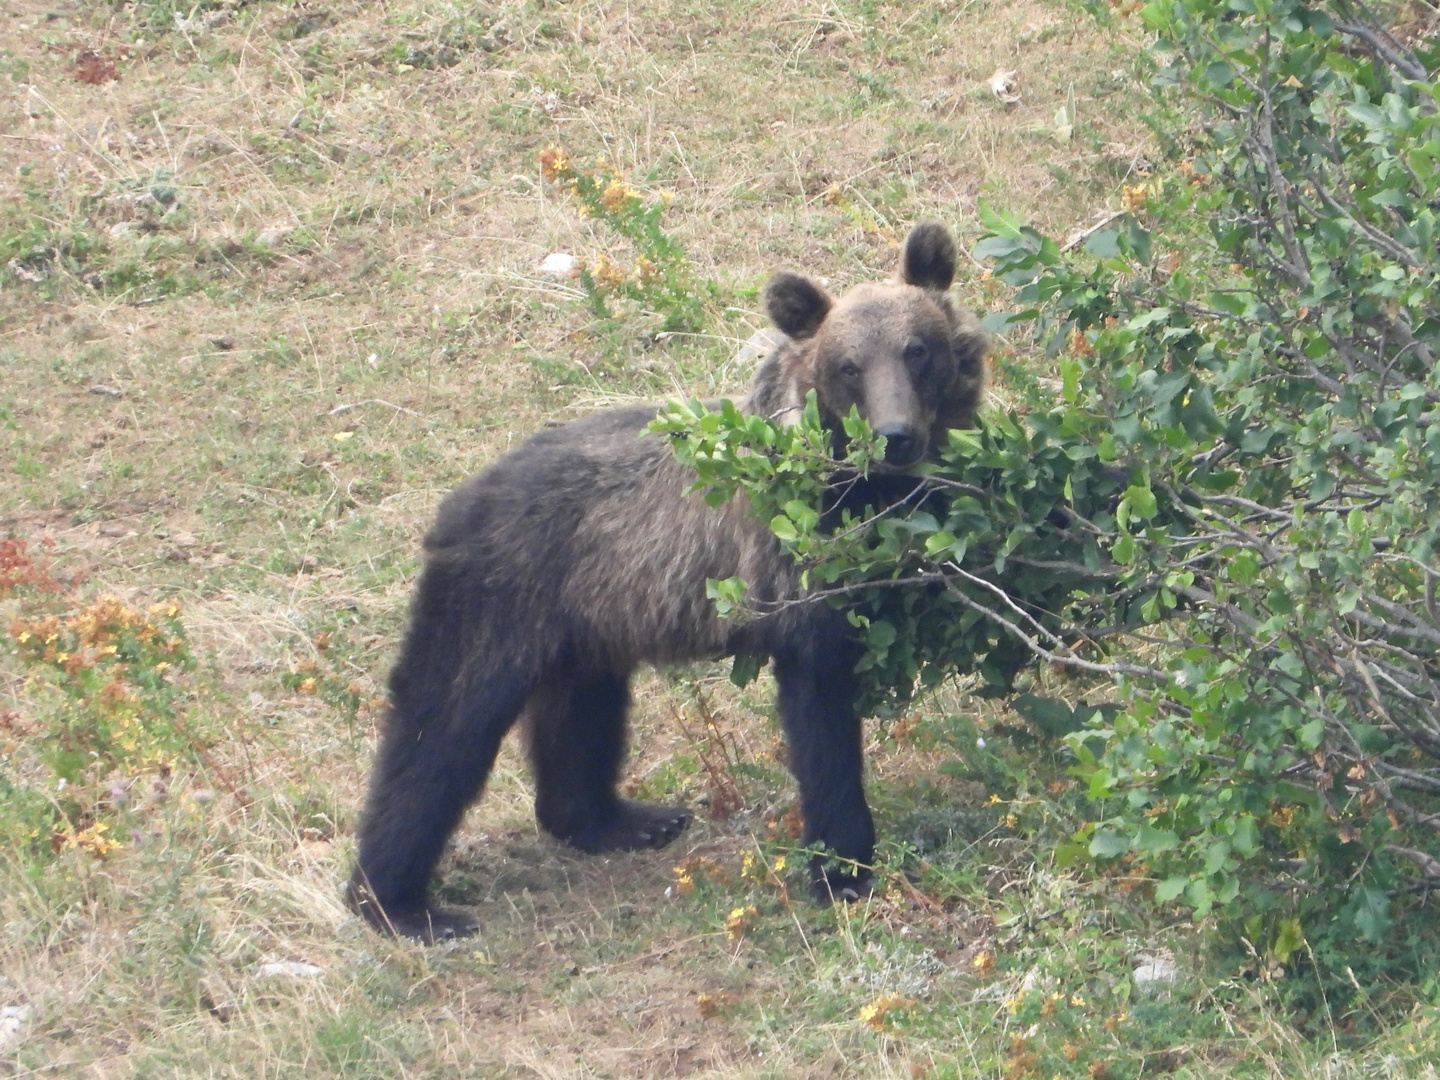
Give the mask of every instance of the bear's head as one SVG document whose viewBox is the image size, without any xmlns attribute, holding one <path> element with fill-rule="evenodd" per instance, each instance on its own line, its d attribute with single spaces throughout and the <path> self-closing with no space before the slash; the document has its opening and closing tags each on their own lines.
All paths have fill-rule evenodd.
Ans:
<svg viewBox="0 0 1440 1080">
<path fill-rule="evenodd" d="M 809 390 L 815 389 L 823 422 L 836 432 L 853 406 L 886 441 L 885 463 L 901 469 L 919 462 L 933 446 L 943 443 L 947 429 L 972 426 L 984 385 L 989 339 L 972 314 L 957 308 L 947 294 L 956 270 L 956 246 L 948 229 L 937 222 L 918 223 L 906 239 L 898 273 L 893 281 L 858 286 L 836 302 L 819 284 L 802 275 L 784 271 L 774 274 L 765 291 L 766 312 L 786 338 L 758 370 L 750 401 L 754 411 L 794 416 Z"/>
</svg>

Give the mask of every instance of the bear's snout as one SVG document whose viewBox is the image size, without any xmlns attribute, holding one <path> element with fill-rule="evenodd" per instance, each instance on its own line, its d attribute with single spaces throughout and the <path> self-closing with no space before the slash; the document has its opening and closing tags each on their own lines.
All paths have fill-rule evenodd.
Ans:
<svg viewBox="0 0 1440 1080">
<path fill-rule="evenodd" d="M 880 429 L 876 433 L 886 438 L 884 460 L 887 465 L 902 467 L 912 464 L 920 457 L 923 447 L 913 428 L 898 425 Z"/>
</svg>

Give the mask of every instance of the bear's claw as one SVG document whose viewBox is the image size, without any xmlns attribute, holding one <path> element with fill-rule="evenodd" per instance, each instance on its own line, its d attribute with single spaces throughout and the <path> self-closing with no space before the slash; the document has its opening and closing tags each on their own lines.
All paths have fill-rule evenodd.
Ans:
<svg viewBox="0 0 1440 1080">
<path fill-rule="evenodd" d="M 393 904 L 388 910 L 374 898 L 367 887 L 353 881 L 347 889 L 347 906 L 366 921 L 373 929 L 392 936 L 409 938 L 428 945 L 475 935 L 482 928 L 474 913 L 464 909 L 427 906 L 406 910 L 396 908 Z"/>
<path fill-rule="evenodd" d="M 666 846 L 683 832 L 691 820 L 690 812 L 669 807 L 624 800 L 620 800 L 618 812 L 605 824 L 589 828 L 568 838 L 572 845 L 588 853 L 649 849 L 656 849 Z"/>
</svg>

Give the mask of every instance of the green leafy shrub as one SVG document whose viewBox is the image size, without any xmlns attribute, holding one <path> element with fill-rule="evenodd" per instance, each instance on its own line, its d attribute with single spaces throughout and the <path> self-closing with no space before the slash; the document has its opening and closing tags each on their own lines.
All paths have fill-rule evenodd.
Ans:
<svg viewBox="0 0 1440 1080">
<path fill-rule="evenodd" d="M 1019 222 L 985 208 L 990 234 L 976 247 L 1022 306 L 991 325 L 1029 326 L 1060 366 L 1059 392 L 1024 377 L 1025 415 L 987 415 L 979 432 L 955 434 L 916 497 L 822 532 L 823 483 L 866 471 L 875 451 L 860 423 L 846 462 L 800 461 L 803 483 L 779 463 L 786 438 L 812 446 L 814 415 L 793 435 L 772 434 L 767 421 L 673 405 L 658 421 L 719 499 L 741 488 L 805 566 L 811 586 L 851 605 L 868 645 L 866 707 L 872 710 L 952 671 L 979 671 L 1002 693 L 1022 658 L 1040 658 L 1110 678 L 1123 709 L 1026 706 L 1067 738 L 1097 813 L 1058 853 L 1061 859 L 1122 860 L 1150 875 L 1157 904 L 1183 903 L 1216 925 L 1262 979 L 1302 965 L 1320 976 L 1290 983 L 1299 1004 L 1404 1003 L 1440 960 L 1433 892 L 1440 883 L 1440 399 L 1436 210 L 1440 205 L 1440 53 L 1407 49 L 1361 6 L 1280 0 L 1161 0 L 1143 11 L 1156 36 L 1170 121 L 1161 125 L 1170 158 L 1159 176 L 1124 189 L 1124 211 L 1070 252 Z M 742 585 L 716 583 L 722 607 L 744 608 Z"/>
</svg>

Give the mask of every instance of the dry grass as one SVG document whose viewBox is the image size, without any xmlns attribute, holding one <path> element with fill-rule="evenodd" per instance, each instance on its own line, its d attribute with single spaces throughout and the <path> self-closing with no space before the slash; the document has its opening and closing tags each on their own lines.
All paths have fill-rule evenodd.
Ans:
<svg viewBox="0 0 1440 1080">
<path fill-rule="evenodd" d="M 647 677 L 639 687 L 632 781 L 641 790 L 702 805 L 715 796 L 714 764 L 746 803 L 732 818 L 701 819 L 673 853 L 587 859 L 536 835 L 527 772 L 511 746 L 446 864 L 445 894 L 478 907 L 487 929 L 479 941 L 426 950 L 373 937 L 338 902 L 373 736 L 371 711 L 357 719 L 287 687 L 284 676 L 331 638 L 326 662 L 370 696 L 378 693 L 408 596 L 419 536 L 440 493 L 542 424 L 623 398 L 740 391 L 747 379 L 735 347 L 763 323 L 754 296 L 772 268 L 799 265 L 839 286 L 890 272 L 898 239 L 915 219 L 940 216 L 972 242 L 981 196 L 1063 235 L 1110 206 L 1147 149 L 1131 22 L 1104 31 L 1056 1 L 617 3 L 553 0 L 474 7 L 422 0 L 306 6 L 4 1 L 0 73 L 0 244 L 14 257 L 0 297 L 0 533 L 56 540 L 59 565 L 127 598 L 178 597 L 198 655 L 194 711 L 219 736 L 200 763 L 132 788 L 119 851 L 102 861 L 72 850 L 50 860 L 0 853 L 0 1003 L 28 1010 L 0 1044 L 0 1075 L 207 1076 L 1006 1076 L 1025 1063 L 1005 1002 L 1025 973 L 988 977 L 978 956 L 1070 880 L 1031 870 L 1029 849 L 986 828 L 961 845 L 940 900 L 902 885 L 853 910 L 820 912 L 739 875 L 743 853 L 782 851 L 789 794 L 764 687 L 736 694 L 714 670 Z M 673 192 L 665 223 L 720 292 L 705 335 L 655 340 L 643 315 L 595 321 L 572 283 L 538 271 L 546 252 L 625 257 L 625 246 L 540 181 L 535 154 L 550 143 L 622 166 L 645 193 Z M 938 772 L 954 749 L 876 735 L 871 750 L 883 827 L 924 832 L 985 815 L 985 785 Z M 1179 1075 L 1301 1075 L 1316 1059 L 1261 1021 L 1162 1060 Z M 908 986 L 920 1002 L 905 1034 L 860 1022 L 861 1006 Z M 33 715 L 42 701 L 6 659 L 0 707 Z M 678 860 L 713 859 L 693 895 L 667 896 Z M 1019 70 L 1020 102 L 997 102 L 984 81 L 999 68 Z M 1072 89 L 1082 124 L 1066 143 L 1046 131 Z M 1122 964 L 1151 931 L 1104 924 Z M 739 941 L 724 929 L 731 908 L 753 902 L 758 921 Z M 0 731 L 8 769 L 25 772 L 26 740 Z M 976 267 L 958 288 L 977 307 L 988 301 Z M 275 964 L 314 964 L 317 975 L 265 974 Z M 978 708 L 957 698 L 933 716 Z"/>
</svg>

